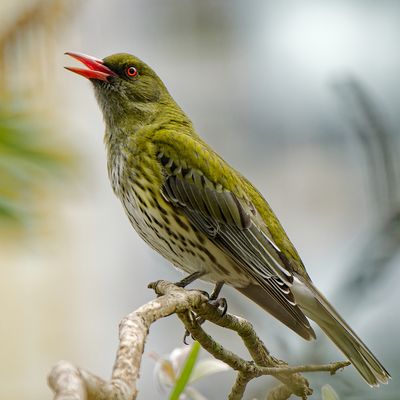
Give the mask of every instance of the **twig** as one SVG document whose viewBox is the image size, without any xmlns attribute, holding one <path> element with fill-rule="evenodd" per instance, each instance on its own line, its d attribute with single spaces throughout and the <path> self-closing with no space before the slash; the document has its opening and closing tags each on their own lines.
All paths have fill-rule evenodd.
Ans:
<svg viewBox="0 0 400 400">
<path fill-rule="evenodd" d="M 252 377 L 245 373 L 240 371 L 237 375 L 235 382 L 228 397 L 228 400 L 238 400 L 242 399 L 245 390 L 248 383 L 252 378 Z"/>
<path fill-rule="evenodd" d="M 333 374 L 339 369 L 349 365 L 348 361 L 323 365 L 311 365 L 289 366 L 284 362 L 271 356 L 249 322 L 242 318 L 229 314 L 222 317 L 217 309 L 208 303 L 208 298 L 202 292 L 182 289 L 167 281 L 159 281 L 148 285 L 160 296 L 130 314 L 121 321 L 119 332 L 120 343 L 111 378 L 108 382 L 65 361 L 59 362 L 49 374 L 48 382 L 54 393 L 54 400 L 133 400 L 137 398 L 137 382 L 145 343 L 151 324 L 157 320 L 176 313 L 194 338 L 200 343 L 203 348 L 238 372 L 237 378 L 229 396 L 229 400 L 237 400 L 242 398 L 247 384 L 251 379 L 264 375 L 274 376 L 285 385 L 273 390 L 271 399 L 277 400 L 286 399 L 283 395 L 294 394 L 304 399 L 313 393 L 308 382 L 299 372 L 329 372 Z M 246 361 L 218 343 L 204 331 L 193 316 L 193 313 L 222 327 L 233 330 L 239 334 L 252 357 L 252 361 Z"/>
</svg>

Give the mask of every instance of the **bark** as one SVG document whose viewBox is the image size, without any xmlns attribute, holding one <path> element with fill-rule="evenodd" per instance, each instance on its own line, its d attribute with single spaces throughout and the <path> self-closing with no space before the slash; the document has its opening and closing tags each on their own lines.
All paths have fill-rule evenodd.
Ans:
<svg viewBox="0 0 400 400">
<path fill-rule="evenodd" d="M 323 365 L 310 365 L 288 366 L 287 363 L 272 356 L 249 322 L 243 318 L 230 314 L 221 315 L 221 312 L 208 302 L 208 298 L 203 292 L 183 289 L 167 281 L 158 281 L 148 285 L 158 294 L 157 298 L 140 307 L 122 320 L 119 329 L 119 346 L 111 378 L 109 382 L 65 361 L 61 361 L 54 366 L 48 377 L 48 383 L 54 394 L 54 400 L 134 400 L 138 397 L 137 384 L 143 352 L 151 324 L 160 319 L 176 313 L 193 337 L 203 348 L 238 372 L 237 377 L 228 399 L 233 400 L 242 399 L 247 383 L 254 378 L 265 375 L 273 376 L 282 383 L 267 396 L 268 400 L 286 400 L 293 394 L 304 399 L 313 393 L 306 378 L 300 372 L 329 372 L 333 374 L 350 363 L 340 362 Z M 224 328 L 237 332 L 250 354 L 251 360 L 245 360 L 215 341 L 211 336 L 206 333 L 198 322 L 198 318 L 209 321 Z"/>
</svg>

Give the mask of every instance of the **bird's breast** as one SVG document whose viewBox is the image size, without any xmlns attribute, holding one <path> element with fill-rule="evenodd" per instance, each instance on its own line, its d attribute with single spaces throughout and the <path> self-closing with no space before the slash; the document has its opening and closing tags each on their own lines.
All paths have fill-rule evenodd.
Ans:
<svg viewBox="0 0 400 400">
<path fill-rule="evenodd" d="M 108 168 L 108 173 L 109 177 L 114 193 L 118 196 L 121 190 L 122 178 L 124 170 L 126 163 L 126 161 L 122 153 L 118 153 L 114 155 L 109 159 Z"/>
<path fill-rule="evenodd" d="M 205 234 L 196 230 L 182 211 L 173 206 L 165 200 L 161 193 L 161 184 L 157 178 L 152 176 L 152 171 L 142 165 L 135 168 L 128 168 L 125 160 L 122 156 L 115 159 L 115 164 L 109 167 L 109 175 L 114 191 L 121 201 L 125 211 L 132 225 L 142 239 L 151 247 L 177 267 L 189 274 L 203 269 L 207 275 L 205 279 L 213 282 L 222 280 L 239 286 L 243 281 L 243 277 L 238 277 L 239 282 L 235 282 L 229 274 L 230 260 L 209 240 Z"/>
</svg>

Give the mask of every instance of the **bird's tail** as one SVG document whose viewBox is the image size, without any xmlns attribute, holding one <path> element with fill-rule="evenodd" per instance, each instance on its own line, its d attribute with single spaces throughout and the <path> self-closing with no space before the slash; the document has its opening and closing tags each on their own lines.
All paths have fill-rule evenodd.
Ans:
<svg viewBox="0 0 400 400">
<path fill-rule="evenodd" d="M 305 305 L 299 304 L 302 309 L 307 316 L 316 322 L 325 333 L 345 355 L 354 366 L 369 385 L 378 387 L 380 383 L 387 383 L 391 377 L 382 365 L 367 347 L 343 319 L 323 295 L 313 286 L 311 282 L 304 283 L 312 293 L 314 301 L 307 301 Z"/>
</svg>

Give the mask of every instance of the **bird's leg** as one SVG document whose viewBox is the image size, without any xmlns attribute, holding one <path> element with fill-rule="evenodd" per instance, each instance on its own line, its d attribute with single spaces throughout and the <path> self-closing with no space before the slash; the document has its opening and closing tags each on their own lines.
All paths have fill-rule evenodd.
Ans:
<svg viewBox="0 0 400 400">
<path fill-rule="evenodd" d="M 224 281 L 220 281 L 215 284 L 215 285 L 214 289 L 209 297 L 209 299 L 208 303 L 214 307 L 218 310 L 221 308 L 221 317 L 222 317 L 226 314 L 227 310 L 227 302 L 225 298 L 220 298 L 218 297 L 225 282 Z M 197 321 L 200 325 L 204 323 L 204 319 L 198 316 Z"/>
<path fill-rule="evenodd" d="M 179 287 L 184 288 L 188 285 L 196 280 L 205 274 L 205 272 L 203 271 L 197 271 L 187 276 L 181 280 L 175 283 L 175 285 Z"/>
<path fill-rule="evenodd" d="M 220 281 L 216 283 L 214 288 L 213 291 L 210 296 L 210 300 L 216 300 L 218 297 L 220 293 L 222 288 L 225 283 L 224 281 Z"/>
<path fill-rule="evenodd" d="M 218 297 L 225 282 L 223 281 L 219 281 L 221 282 L 217 282 L 212 293 L 211 294 L 209 304 L 210 304 L 216 307 L 217 309 L 222 308 L 222 311 L 221 316 L 225 315 L 227 311 L 227 303 L 225 298 L 220 298 Z"/>
</svg>

